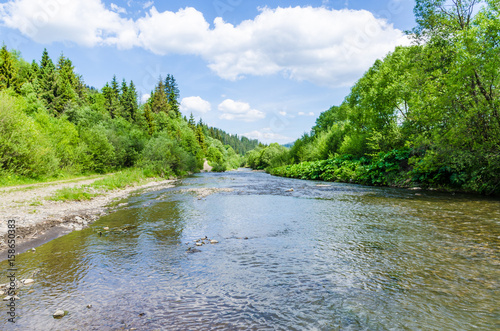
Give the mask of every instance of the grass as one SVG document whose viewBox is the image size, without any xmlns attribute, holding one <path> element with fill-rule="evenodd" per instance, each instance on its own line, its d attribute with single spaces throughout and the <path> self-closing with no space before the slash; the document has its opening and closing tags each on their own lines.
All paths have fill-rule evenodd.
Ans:
<svg viewBox="0 0 500 331">
<path fill-rule="evenodd" d="M 68 181 L 75 180 L 75 181 L 83 177 L 90 179 L 96 177 L 103 176 L 103 174 L 93 174 L 95 173 L 87 174 L 78 174 L 62 173 L 57 176 L 49 177 L 44 177 L 32 178 L 15 175 L 8 175 L 0 173 L 0 188 L 12 186 L 26 185 L 30 185 L 48 183 L 55 181 L 68 180 Z M 31 187 L 26 187 L 26 189 L 33 188 Z"/>
<path fill-rule="evenodd" d="M 85 185 L 80 187 L 72 188 L 64 188 L 56 191 L 53 195 L 48 198 L 48 200 L 57 201 L 82 201 L 89 200 L 94 197 L 100 194 L 94 193 L 89 193 L 88 190 L 89 186 Z"/>
<path fill-rule="evenodd" d="M 105 178 L 100 179 L 89 185 L 83 185 L 79 187 L 71 188 L 65 188 L 58 190 L 51 196 L 46 199 L 56 201 L 80 201 L 89 200 L 96 196 L 102 195 L 106 192 L 118 189 L 122 189 L 129 186 L 138 185 L 151 181 L 151 177 L 147 177 L 142 169 L 131 168 L 113 174 Z"/>
</svg>

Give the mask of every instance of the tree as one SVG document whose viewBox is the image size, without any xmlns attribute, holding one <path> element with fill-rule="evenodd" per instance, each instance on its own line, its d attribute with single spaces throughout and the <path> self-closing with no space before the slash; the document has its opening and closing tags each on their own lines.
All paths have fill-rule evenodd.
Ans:
<svg viewBox="0 0 500 331">
<path fill-rule="evenodd" d="M 129 86 L 124 79 L 122 82 L 120 98 L 120 103 L 123 109 L 123 115 L 127 120 L 131 121 L 135 121 L 138 108 L 137 98 L 137 94 L 134 83 L 131 81 Z"/>
<path fill-rule="evenodd" d="M 168 114 L 170 110 L 170 106 L 168 102 L 168 96 L 165 91 L 165 86 L 161 77 L 160 78 L 158 84 L 155 88 L 155 89 L 150 99 L 150 105 L 152 112 L 157 113 L 163 112 L 167 114 Z"/>
<path fill-rule="evenodd" d="M 197 129 L 196 128 L 196 124 L 195 119 L 192 113 L 191 112 L 190 117 L 188 123 L 189 127 L 193 130 Z"/>
<path fill-rule="evenodd" d="M 170 107 L 173 111 L 176 116 L 180 115 L 179 107 L 179 103 L 178 101 L 180 94 L 176 81 L 173 75 L 168 74 L 165 80 L 165 95 L 166 95 L 168 99 L 168 103 Z"/>
<path fill-rule="evenodd" d="M 17 78 L 17 74 L 11 54 L 7 49 L 7 48 L 4 44 L 0 51 L 0 89 L 14 88 L 15 90 L 19 90 L 19 82 Z"/>
<path fill-rule="evenodd" d="M 54 110 L 55 93 L 57 81 L 57 76 L 56 69 L 54 64 L 50 58 L 46 49 L 44 49 L 40 65 L 40 69 L 38 72 L 38 80 L 40 88 L 40 97 L 44 102 L 48 109 Z"/>
<path fill-rule="evenodd" d="M 56 70 L 57 75 L 55 85 L 53 105 L 53 109 L 58 113 L 62 113 L 67 106 L 72 103 L 76 103 L 78 97 L 75 91 L 78 85 L 78 78 L 74 72 L 74 68 L 70 59 L 65 58 L 62 53 L 59 59 Z"/>
</svg>

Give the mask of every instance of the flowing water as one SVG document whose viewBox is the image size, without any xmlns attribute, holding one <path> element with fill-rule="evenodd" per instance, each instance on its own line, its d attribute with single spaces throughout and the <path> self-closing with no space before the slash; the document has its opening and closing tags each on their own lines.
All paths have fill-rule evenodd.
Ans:
<svg viewBox="0 0 500 331">
<path fill-rule="evenodd" d="M 16 305 L 17 320 L 15 325 L 7 321 L 7 308 L 1 304 L 0 330 L 119 330 L 135 328 L 141 330 L 487 330 L 500 329 L 500 201 L 480 197 L 277 178 L 263 173 L 242 170 L 220 174 L 201 174 L 179 181 L 175 188 L 137 194 L 120 203 L 126 203 L 115 212 L 102 218 L 87 229 L 54 240 L 30 252 L 17 256 L 18 278 L 30 277 L 36 271 L 34 284 L 21 289 Z M 220 243 L 195 246 L 195 241 L 206 236 Z M 69 312 L 63 319 L 54 319 L 52 315 L 58 308 Z M 0 272 L 7 269 L 7 263 L 2 262 Z"/>
</svg>

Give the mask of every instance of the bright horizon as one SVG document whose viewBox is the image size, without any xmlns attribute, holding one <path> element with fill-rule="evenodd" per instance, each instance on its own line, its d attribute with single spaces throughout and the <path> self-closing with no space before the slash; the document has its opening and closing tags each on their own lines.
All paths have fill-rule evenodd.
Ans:
<svg viewBox="0 0 500 331">
<path fill-rule="evenodd" d="M 409 43 L 403 32 L 414 27 L 413 1 L 397 0 L 375 2 L 367 1 L 263 1 L 246 2 L 239 0 L 201 1 L 105 1 L 95 0 L 79 1 L 55 0 L 48 2 L 37 0 L 15 0 L 0 4 L 0 36 L 8 48 L 19 50 L 26 61 L 40 61 L 43 49 L 47 48 L 51 58 L 56 61 L 61 52 L 72 61 L 78 74 L 82 75 L 86 84 L 100 89 L 116 75 L 118 80 L 133 80 L 144 102 L 160 77 L 173 74 L 180 88 L 181 111 L 187 118 L 191 114 L 211 126 L 266 143 L 277 142 L 281 144 L 292 142 L 310 130 L 319 114 L 334 105 L 338 105 L 349 92 L 350 88 L 377 59 L 382 58 L 397 46 Z"/>
</svg>

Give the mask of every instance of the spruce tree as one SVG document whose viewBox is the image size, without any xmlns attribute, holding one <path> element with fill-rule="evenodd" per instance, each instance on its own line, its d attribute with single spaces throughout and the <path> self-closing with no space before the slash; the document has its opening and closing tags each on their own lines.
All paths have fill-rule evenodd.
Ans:
<svg viewBox="0 0 500 331">
<path fill-rule="evenodd" d="M 38 79 L 40 87 L 40 97 L 44 102 L 49 109 L 54 110 L 54 105 L 57 76 L 56 69 L 54 64 L 50 58 L 46 49 L 44 49 L 40 65 L 40 69 L 38 73 Z"/>
<path fill-rule="evenodd" d="M 17 91 L 19 88 L 19 83 L 17 78 L 17 74 L 11 54 L 7 49 L 7 48 L 4 44 L 0 51 L 0 89 L 13 88 Z"/>
<path fill-rule="evenodd" d="M 170 110 L 170 107 L 168 103 L 168 99 L 166 94 L 165 91 L 165 86 L 160 76 L 159 82 L 151 96 L 150 101 L 151 110 L 155 113 L 157 113 L 164 112 L 168 114 Z"/>
</svg>

